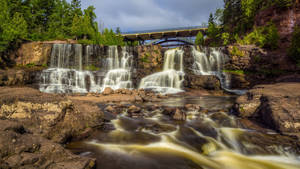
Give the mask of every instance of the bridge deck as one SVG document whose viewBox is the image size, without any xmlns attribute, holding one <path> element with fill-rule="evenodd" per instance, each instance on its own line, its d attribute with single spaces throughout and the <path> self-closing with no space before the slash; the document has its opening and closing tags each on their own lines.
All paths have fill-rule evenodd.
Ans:
<svg viewBox="0 0 300 169">
<path fill-rule="evenodd" d="M 122 34 L 125 40 L 130 41 L 148 40 L 161 39 L 167 38 L 186 37 L 192 37 L 197 35 L 199 31 L 203 32 L 204 33 L 206 32 L 207 28 L 199 27 L 189 27 L 185 28 L 176 28 L 172 29 L 156 30 L 143 31 L 135 32 L 126 32 Z"/>
</svg>

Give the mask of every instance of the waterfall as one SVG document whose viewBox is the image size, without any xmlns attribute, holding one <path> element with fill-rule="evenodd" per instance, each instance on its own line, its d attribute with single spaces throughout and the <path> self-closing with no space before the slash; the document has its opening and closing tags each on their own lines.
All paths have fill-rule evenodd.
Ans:
<svg viewBox="0 0 300 169">
<path fill-rule="evenodd" d="M 234 90 L 230 89 L 231 87 L 231 80 L 230 75 L 224 72 L 223 73 L 223 68 L 227 59 L 225 54 L 221 51 L 221 48 L 202 48 L 202 51 L 198 51 L 193 45 L 192 47 L 192 52 L 194 59 L 193 70 L 196 75 L 213 75 L 218 77 L 220 81 L 221 85 L 221 87 L 225 90 L 236 94 L 240 94 L 240 95 L 245 93 L 245 90 Z"/>
<path fill-rule="evenodd" d="M 48 93 L 78 93 L 97 92 L 101 90 L 100 85 L 96 83 L 96 78 L 92 71 L 83 70 L 83 64 L 82 60 L 83 50 L 83 46 L 79 44 L 74 45 L 70 44 L 54 44 L 52 48 L 50 64 L 50 68 L 42 72 L 41 75 L 40 91 Z M 91 46 L 86 46 L 86 52 L 85 59 L 88 61 L 91 49 Z"/>
<path fill-rule="evenodd" d="M 184 91 L 182 90 L 181 89 L 182 83 L 184 79 L 183 62 L 183 57 L 184 51 L 179 49 L 171 49 L 167 51 L 166 51 L 164 56 L 164 60 L 163 71 L 161 72 L 150 75 L 142 79 L 139 88 L 148 89 L 150 89 L 163 94 L 176 93 Z"/>
<path fill-rule="evenodd" d="M 102 87 L 103 91 L 106 87 L 109 87 L 115 90 L 118 89 L 125 88 L 129 89 L 133 88 L 132 82 L 131 79 L 131 69 L 132 64 L 133 56 L 128 52 L 126 47 L 122 47 L 122 49 L 121 58 L 119 55 L 117 46 L 110 46 L 108 51 L 107 66 L 108 71 L 104 79 L 104 81 Z"/>
</svg>

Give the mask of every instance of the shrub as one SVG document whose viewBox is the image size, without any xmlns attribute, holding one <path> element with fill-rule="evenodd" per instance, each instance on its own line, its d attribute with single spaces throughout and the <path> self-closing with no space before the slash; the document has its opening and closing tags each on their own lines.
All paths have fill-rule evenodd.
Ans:
<svg viewBox="0 0 300 169">
<path fill-rule="evenodd" d="M 289 49 L 288 54 L 296 63 L 300 68 L 300 28 L 298 27 L 297 26 L 294 30 L 293 34 L 292 39 L 291 45 Z"/>
<path fill-rule="evenodd" d="M 260 47 L 265 48 L 271 49 L 273 50 L 278 48 L 278 46 L 279 36 L 278 31 L 275 25 L 271 23 L 267 26 L 263 27 L 258 27 L 260 28 L 255 27 L 253 31 L 247 35 L 241 40 L 238 40 L 238 43 L 246 45 L 254 44 Z"/>
<path fill-rule="evenodd" d="M 196 37 L 195 41 L 195 45 L 204 45 L 204 37 L 202 33 L 203 32 L 199 32 Z"/>
<path fill-rule="evenodd" d="M 244 53 L 235 46 L 233 46 L 231 53 L 233 56 L 238 56 L 243 57 L 244 55 Z"/>
<path fill-rule="evenodd" d="M 222 33 L 223 46 L 224 45 L 228 45 L 230 41 L 230 34 L 228 33 Z"/>
</svg>

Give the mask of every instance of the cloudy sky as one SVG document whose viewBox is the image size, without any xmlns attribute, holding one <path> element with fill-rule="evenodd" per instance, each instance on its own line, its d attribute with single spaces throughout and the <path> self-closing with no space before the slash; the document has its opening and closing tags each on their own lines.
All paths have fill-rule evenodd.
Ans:
<svg viewBox="0 0 300 169">
<path fill-rule="evenodd" d="M 98 23 L 100 21 L 107 27 L 114 29 L 119 26 L 123 32 L 126 31 L 144 30 L 155 29 L 168 28 L 190 26 L 196 26 L 200 25 L 204 22 L 207 22 L 208 17 L 210 12 L 214 12 L 214 10 L 223 6 L 223 0 L 82 0 L 82 7 L 85 8 L 92 4 L 96 9 L 97 19 Z"/>
</svg>

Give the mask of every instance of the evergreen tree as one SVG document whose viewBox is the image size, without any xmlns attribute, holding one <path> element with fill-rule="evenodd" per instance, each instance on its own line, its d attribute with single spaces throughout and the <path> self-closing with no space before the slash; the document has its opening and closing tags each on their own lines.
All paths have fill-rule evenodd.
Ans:
<svg viewBox="0 0 300 169">
<path fill-rule="evenodd" d="M 121 34 L 121 32 L 120 27 L 117 27 L 116 30 L 116 34 Z"/>
<path fill-rule="evenodd" d="M 81 5 L 81 1 L 79 0 L 72 0 L 71 5 L 72 10 L 73 14 L 73 17 L 75 17 L 75 15 L 80 16 L 82 15 Z"/>
<path fill-rule="evenodd" d="M 199 32 L 196 37 L 195 41 L 195 45 L 204 45 L 204 37 L 202 33 L 203 32 Z"/>
<path fill-rule="evenodd" d="M 214 22 L 214 18 L 212 13 L 210 13 L 209 17 L 208 24 L 216 24 Z"/>
</svg>

